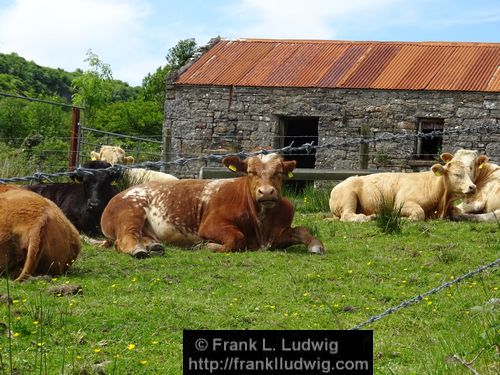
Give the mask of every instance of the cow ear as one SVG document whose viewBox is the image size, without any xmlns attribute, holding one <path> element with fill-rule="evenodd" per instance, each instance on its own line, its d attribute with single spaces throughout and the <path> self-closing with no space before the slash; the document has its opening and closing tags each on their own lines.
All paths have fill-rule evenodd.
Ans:
<svg viewBox="0 0 500 375">
<path fill-rule="evenodd" d="M 484 163 L 485 163 L 489 161 L 489 159 L 488 157 L 484 155 L 480 155 L 477 159 L 476 162 L 476 166 L 481 169 L 482 167 L 483 169 Z"/>
<path fill-rule="evenodd" d="M 283 173 L 286 174 L 290 175 L 291 173 L 296 167 L 296 163 L 298 163 L 294 160 L 290 160 L 292 161 L 283 161 Z M 292 176 L 288 176 L 290 177 Z"/>
<path fill-rule="evenodd" d="M 452 154 L 448 153 L 442 153 L 440 156 L 441 159 L 446 163 L 450 162 L 452 160 L 453 156 Z"/>
<path fill-rule="evenodd" d="M 233 172 L 242 172 L 246 173 L 247 171 L 247 165 L 246 161 L 243 161 L 239 158 L 235 156 L 228 156 L 223 159 L 222 162 L 227 168 Z"/>
<path fill-rule="evenodd" d="M 441 176 L 445 174 L 446 173 L 446 169 L 440 164 L 434 164 L 431 168 L 432 172 L 437 176 Z"/>
</svg>

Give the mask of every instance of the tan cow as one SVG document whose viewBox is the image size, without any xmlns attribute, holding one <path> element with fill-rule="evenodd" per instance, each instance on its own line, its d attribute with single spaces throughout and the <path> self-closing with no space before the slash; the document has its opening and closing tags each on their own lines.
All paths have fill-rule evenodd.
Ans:
<svg viewBox="0 0 500 375">
<path fill-rule="evenodd" d="M 131 186 L 141 184 L 147 182 L 163 182 L 175 180 L 178 180 L 178 178 L 170 174 L 158 171 L 145 169 L 146 168 L 128 168 L 123 171 L 123 176 L 125 180 L 125 185 Z"/>
<path fill-rule="evenodd" d="M 450 210 L 451 204 L 455 199 L 475 192 L 476 187 L 469 176 L 466 166 L 460 161 L 451 160 L 443 166 L 439 164 L 433 165 L 430 172 L 408 173 L 378 173 L 366 176 L 357 176 L 351 177 L 335 186 L 331 192 L 329 204 L 334 220 L 362 222 L 374 219 L 383 202 L 393 203 L 396 209 L 401 208 L 401 216 L 414 220 L 422 220 L 434 218 L 445 218 Z M 452 159 L 452 154 L 442 154 L 443 158 Z"/>
<path fill-rule="evenodd" d="M 500 166 L 490 162 L 487 156 L 481 155 L 475 150 L 458 150 L 453 156 L 453 160 L 458 160 L 464 163 L 468 167 L 470 175 L 476 185 L 477 189 L 475 193 L 464 197 L 461 203 L 456 207 L 451 216 L 455 220 L 484 221 L 491 221 L 500 220 Z"/>
<path fill-rule="evenodd" d="M 118 251 L 140 258 L 163 252 L 161 241 L 183 246 L 191 246 L 207 242 L 207 247 L 214 251 L 225 252 L 271 248 L 283 248 L 296 244 L 304 244 L 311 253 L 323 253 L 323 244 L 309 233 L 305 227 L 291 227 L 295 210 L 290 201 L 281 196 L 282 178 L 295 168 L 296 161 L 285 161 L 275 153 L 264 156 L 254 156 L 242 161 L 236 156 L 223 158 L 223 164 L 234 172 L 244 172 L 246 176 L 229 179 L 207 180 L 185 179 L 162 182 L 152 182 L 132 187 L 120 193 L 111 200 L 104 211 L 101 221 L 103 233 Z"/>
<path fill-rule="evenodd" d="M 5 273 L 8 267 L 8 274 L 18 281 L 22 281 L 33 275 L 58 275 L 66 271 L 76 259 L 80 250 L 80 242 L 79 233 L 54 203 L 35 193 L 10 185 L 0 185 L 0 271 Z"/>
<path fill-rule="evenodd" d="M 92 160 L 98 160 L 105 161 L 111 164 L 133 164 L 135 160 L 132 156 L 125 156 L 125 151 L 120 147 L 116 146 L 102 145 L 99 152 L 91 151 L 90 155 Z"/>
</svg>

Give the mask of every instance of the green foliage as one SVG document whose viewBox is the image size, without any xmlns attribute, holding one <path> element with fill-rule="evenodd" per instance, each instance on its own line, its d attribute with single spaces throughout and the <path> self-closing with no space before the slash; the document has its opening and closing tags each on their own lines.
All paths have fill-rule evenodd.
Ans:
<svg viewBox="0 0 500 375">
<path fill-rule="evenodd" d="M 307 184 L 302 193 L 296 193 L 293 189 L 289 189 L 285 187 L 283 195 L 290 199 L 294 205 L 296 212 L 302 213 L 306 213 L 329 212 L 329 200 L 330 190 L 323 187 L 316 188 L 313 184 Z"/>
<path fill-rule="evenodd" d="M 15 54 L 0 54 L 0 91 L 66 104 L 71 97 L 74 105 L 86 107 L 80 122 L 85 126 L 109 132 L 146 137 L 150 136 L 161 137 L 162 129 L 166 78 L 167 74 L 183 65 L 195 52 L 197 46 L 193 38 L 180 41 L 175 47 L 169 50 L 166 57 L 167 65 L 159 68 L 144 79 L 143 87 L 131 87 L 127 83 L 113 79 L 111 67 L 90 50 L 87 53 L 85 60 L 89 68 L 84 72 L 80 70 L 70 73 L 61 70 L 42 67 Z M 47 172 L 64 169 L 67 163 L 71 114 L 69 109 L 47 104 L 0 96 L 0 143 L 12 148 L 19 148 L 20 171 L 24 171 L 23 165 Z M 121 146 L 148 152 L 148 160 L 159 160 L 158 145 L 139 145 L 124 141 Z M 11 160 L 11 153 L 0 147 L 0 156 L 9 166 L 9 171 L 13 172 L 18 167 L 15 158 Z M 95 144 L 106 143 L 110 139 L 95 139 Z"/>
<path fill-rule="evenodd" d="M 182 67 L 187 61 L 187 60 L 193 56 L 197 49 L 197 45 L 194 38 L 189 39 L 181 40 L 174 47 L 170 48 L 166 57 L 167 63 L 171 70 L 176 70 Z"/>
<path fill-rule="evenodd" d="M 95 117 L 97 110 L 110 103 L 112 98 L 112 72 L 109 64 L 102 62 L 96 54 L 89 50 L 84 61 L 89 64 L 90 69 L 86 71 L 81 75 L 73 79 L 72 86 L 75 91 L 73 95 L 73 104 L 80 106 L 85 107 L 86 111 L 86 119 L 90 124 L 94 123 Z"/>
<path fill-rule="evenodd" d="M 158 67 L 154 74 L 149 74 L 144 78 L 143 83 L 143 93 L 145 100 L 152 101 L 156 103 L 158 107 L 162 107 L 165 99 L 165 95 L 166 79 L 171 70 L 169 66 L 164 66 L 162 67 Z"/>
<path fill-rule="evenodd" d="M 98 374 L 180 374 L 182 370 L 182 329 L 320 329 L 348 329 L 400 303 L 468 272 L 495 259 L 500 251 L 499 229 L 495 223 L 475 225 L 441 221 L 407 224 L 401 236 L 387 236 L 380 233 L 375 223 L 364 224 L 322 221 L 322 215 L 299 214 L 293 225 L 313 225 L 326 246 L 326 255 L 310 256 L 301 245 L 283 251 L 251 251 L 218 255 L 207 250 L 180 249 L 168 246 L 165 256 L 139 260 L 112 250 L 84 245 L 81 255 L 66 275 L 56 278 L 35 278 L 22 284 L 10 282 L 12 320 L 12 349 L 14 373 L 23 374 L 40 373 L 40 359 L 35 363 L 35 355 L 43 356 L 47 374 Z M 363 328 L 374 330 L 374 374 L 463 374 L 470 373 L 460 363 L 450 360 L 454 355 L 472 362 L 471 366 L 480 374 L 494 374 L 498 368 L 498 273 L 491 269 L 439 292 Z M 455 257 L 441 261 L 434 246 L 438 243 L 454 243 Z M 82 293 L 55 297 L 47 290 L 68 285 L 81 285 Z M 5 372 L 9 374 L 9 348 L 5 340 L 0 342 L 0 352 Z M 0 302 L 0 322 L 8 322 L 8 305 Z M 7 295 L 4 279 L 0 286 L 0 294 Z M 330 228 L 333 224 L 337 227 L 333 235 Z"/>
<path fill-rule="evenodd" d="M 111 103 L 105 107 L 98 110 L 95 117 L 95 128 L 102 130 L 123 134 L 140 136 L 155 135 L 160 135 L 162 131 L 163 113 L 159 111 L 154 102 L 137 99 L 132 101 Z"/>
<path fill-rule="evenodd" d="M 55 69 L 41 66 L 31 61 L 30 62 L 14 53 L 9 54 L 0 54 L 0 90 L 18 94 L 37 97 L 40 95 L 55 95 L 67 98 L 71 97 L 71 81 L 78 73 L 70 73 L 60 69 Z"/>
<path fill-rule="evenodd" d="M 402 226 L 402 219 L 401 215 L 402 205 L 396 208 L 395 202 L 393 197 L 389 198 L 385 197 L 381 192 L 377 216 L 375 220 L 377 225 L 382 232 L 386 234 L 400 234 Z"/>
<path fill-rule="evenodd" d="M 166 57 L 167 63 L 165 66 L 159 66 L 154 74 L 149 74 L 144 78 L 142 86 L 143 88 L 144 98 L 149 101 L 154 101 L 162 111 L 165 99 L 165 89 L 167 76 L 173 71 L 180 68 L 193 56 L 197 49 L 195 39 L 186 39 L 178 42 L 174 47 L 170 48 Z"/>
<path fill-rule="evenodd" d="M 14 98 L 0 97 L 0 141 L 15 146 L 21 145 L 27 136 L 37 133 L 42 134 L 46 137 L 67 137 L 69 133 L 70 112 L 67 108 L 36 102 L 25 101 Z M 61 103 L 62 99 L 58 97 L 50 97 L 46 99 Z"/>
</svg>

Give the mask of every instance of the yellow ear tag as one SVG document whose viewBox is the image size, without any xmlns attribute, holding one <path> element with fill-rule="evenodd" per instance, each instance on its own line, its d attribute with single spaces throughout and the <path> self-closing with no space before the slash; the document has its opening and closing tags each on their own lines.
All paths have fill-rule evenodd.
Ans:
<svg viewBox="0 0 500 375">
<path fill-rule="evenodd" d="M 288 172 L 288 178 L 292 178 L 293 177 L 293 173 L 292 172 Z"/>
<path fill-rule="evenodd" d="M 112 181 L 111 185 L 113 186 L 117 186 L 118 182 L 117 184 L 117 181 Z"/>
<path fill-rule="evenodd" d="M 228 169 L 234 172 L 238 171 L 237 170 L 236 166 L 232 165 L 230 165 L 229 164 Z"/>
<path fill-rule="evenodd" d="M 441 176 L 441 173 L 438 171 L 436 171 L 435 174 L 435 176 L 439 176 L 437 177 Z"/>
<path fill-rule="evenodd" d="M 484 167 L 484 163 L 480 164 L 478 168 L 481 169 Z"/>
</svg>

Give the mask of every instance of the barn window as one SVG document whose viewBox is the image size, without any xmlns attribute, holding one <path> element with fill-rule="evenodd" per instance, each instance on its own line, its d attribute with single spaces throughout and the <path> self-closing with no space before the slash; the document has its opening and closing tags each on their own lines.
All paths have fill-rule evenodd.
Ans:
<svg viewBox="0 0 500 375">
<path fill-rule="evenodd" d="M 438 134 L 434 133 L 432 136 L 424 137 L 418 137 L 416 147 L 416 158 L 422 160 L 433 160 L 439 155 L 442 149 L 442 144 L 443 138 L 442 133 Z M 417 129 L 418 133 L 429 134 L 438 131 L 443 131 L 444 127 L 444 119 L 435 119 L 423 118 L 418 120 L 418 127 Z"/>
</svg>

